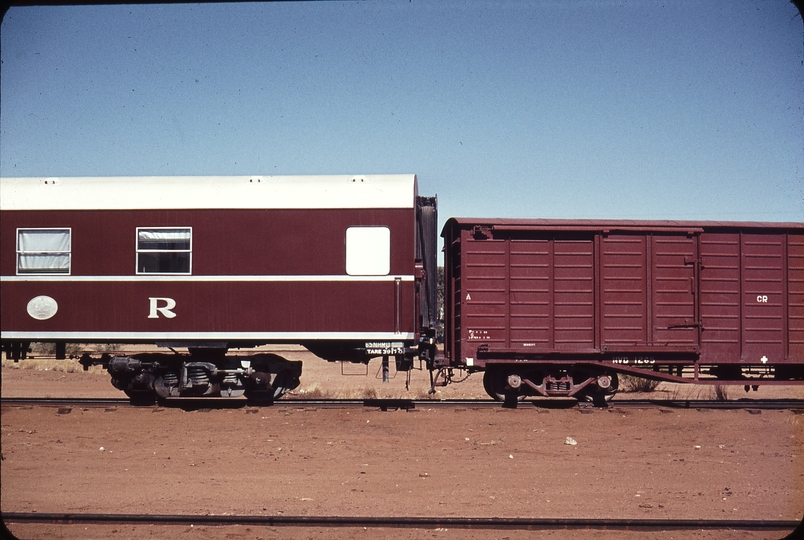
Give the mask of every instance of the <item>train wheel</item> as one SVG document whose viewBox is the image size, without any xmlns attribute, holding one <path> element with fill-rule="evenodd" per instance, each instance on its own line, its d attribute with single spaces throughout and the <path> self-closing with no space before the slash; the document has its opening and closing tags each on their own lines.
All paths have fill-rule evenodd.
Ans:
<svg viewBox="0 0 804 540">
<path fill-rule="evenodd" d="M 288 392 L 298 387 L 301 382 L 293 370 L 286 369 L 279 372 L 274 380 L 273 387 L 273 399 L 278 399 Z"/>
<path fill-rule="evenodd" d="M 154 377 L 150 372 L 141 371 L 133 377 L 129 379 L 113 379 L 112 382 L 115 387 L 121 389 L 129 397 L 131 405 L 138 406 L 150 406 L 156 403 L 157 395 L 154 389 Z"/>
<path fill-rule="evenodd" d="M 138 391 L 124 390 L 125 393 L 129 398 L 131 406 L 151 406 L 155 404 L 157 400 L 157 396 L 155 392 L 149 391 Z"/>
<path fill-rule="evenodd" d="M 157 377 L 154 381 L 154 390 L 157 395 L 157 399 L 163 400 L 169 397 L 177 397 L 180 395 L 179 386 L 179 377 L 177 373 L 171 372 L 166 372 L 166 373 Z"/>
<path fill-rule="evenodd" d="M 269 405 L 273 402 L 274 396 L 274 389 L 270 383 L 270 374 L 263 372 L 254 372 L 249 377 L 246 383 L 245 395 L 250 405 Z"/>
<path fill-rule="evenodd" d="M 618 388 L 618 378 L 616 374 L 603 374 L 597 377 L 596 382 L 588 387 L 589 389 L 579 396 L 579 400 L 591 402 L 597 406 L 605 407 L 607 403 L 612 399 L 617 392 Z"/>
<path fill-rule="evenodd" d="M 508 386 L 508 379 L 509 375 L 516 375 L 503 369 L 496 368 L 490 368 L 485 371 L 483 381 L 484 389 L 491 398 L 497 401 L 506 401 L 506 390 Z M 518 392 L 516 396 L 516 401 L 523 401 L 526 396 Z M 510 402 L 510 393 L 509 400 Z"/>
<path fill-rule="evenodd" d="M 248 405 L 253 406 L 268 406 L 273 404 L 273 397 L 271 394 L 252 392 L 246 390 L 245 394 L 247 401 Z"/>
</svg>

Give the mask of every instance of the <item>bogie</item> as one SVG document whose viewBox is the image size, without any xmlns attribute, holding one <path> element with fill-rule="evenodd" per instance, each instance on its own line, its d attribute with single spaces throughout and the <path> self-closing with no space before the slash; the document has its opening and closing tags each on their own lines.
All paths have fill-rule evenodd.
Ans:
<svg viewBox="0 0 804 540">
<path fill-rule="evenodd" d="M 125 392 L 131 399 L 132 403 L 151 404 L 158 400 L 179 397 L 220 397 L 233 398 L 245 396 L 252 403 L 267 404 L 296 388 L 300 384 L 301 362 L 287 360 L 275 354 L 261 354 L 244 357 L 210 356 L 150 354 L 129 356 L 115 356 L 108 361 L 107 367 L 115 387 Z"/>
<path fill-rule="evenodd" d="M 509 403 L 513 400 L 520 401 L 534 397 L 573 397 L 577 399 L 601 404 L 611 399 L 616 394 L 618 387 L 618 379 L 616 374 L 602 369 L 598 370 L 565 368 L 553 366 L 530 366 L 518 364 L 508 365 L 488 365 L 484 374 L 484 388 L 491 398 Z"/>
</svg>

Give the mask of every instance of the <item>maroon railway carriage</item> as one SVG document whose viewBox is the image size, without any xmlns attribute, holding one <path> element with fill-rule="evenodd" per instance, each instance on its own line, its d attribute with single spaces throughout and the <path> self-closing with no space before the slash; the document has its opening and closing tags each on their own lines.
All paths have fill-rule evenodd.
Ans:
<svg viewBox="0 0 804 540">
<path fill-rule="evenodd" d="M 31 342 L 55 342 L 62 358 L 65 343 L 154 343 L 175 349 L 186 348 L 190 354 L 152 354 L 104 358 L 116 386 L 143 400 L 180 395 L 246 395 L 255 399 L 271 399 L 298 385 L 300 365 L 272 355 L 226 356 L 226 350 L 272 343 L 298 343 L 325 359 L 367 362 L 373 356 L 395 356 L 399 369 L 408 369 L 415 354 L 430 358 L 434 349 L 436 199 L 418 197 L 415 175 L 371 175 L 367 176 L 236 177 L 3 178 L 0 196 L 1 296 L 2 346 L 10 358 L 22 358 Z"/>
<path fill-rule="evenodd" d="M 437 360 L 436 367 L 484 370 L 485 388 L 495 399 L 561 395 L 602 401 L 617 391 L 617 373 L 677 382 L 755 385 L 762 383 L 787 383 L 804 379 L 804 223 L 755 223 L 461 219 L 449 219 L 442 232 L 445 244 L 445 358 Z"/>
</svg>

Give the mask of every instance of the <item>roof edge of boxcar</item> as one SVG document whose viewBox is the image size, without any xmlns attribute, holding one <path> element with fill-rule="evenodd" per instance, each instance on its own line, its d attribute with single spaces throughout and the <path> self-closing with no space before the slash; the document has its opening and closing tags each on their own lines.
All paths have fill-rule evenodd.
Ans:
<svg viewBox="0 0 804 540">
<path fill-rule="evenodd" d="M 325 209 L 348 208 L 412 208 L 416 202 L 416 174 L 384 174 L 378 175 L 264 176 L 153 176 L 0 178 L 0 210 L 87 210 L 214 209 Z"/>
<path fill-rule="evenodd" d="M 804 222 L 781 222 L 682 220 L 631 220 L 597 219 L 503 218 L 477 218 L 451 217 L 446 222 L 441 232 L 442 237 L 448 228 L 454 226 L 466 227 L 483 226 L 498 230 L 537 230 L 541 229 L 555 231 L 561 230 L 570 231 L 615 231 L 659 229 L 688 229 L 692 231 L 700 229 L 731 228 L 764 228 L 787 229 L 804 229 Z"/>
</svg>

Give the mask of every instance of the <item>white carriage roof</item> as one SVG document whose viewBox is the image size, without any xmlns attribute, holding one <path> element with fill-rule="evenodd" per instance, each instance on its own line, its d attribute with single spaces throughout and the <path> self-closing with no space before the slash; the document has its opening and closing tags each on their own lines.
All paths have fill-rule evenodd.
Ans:
<svg viewBox="0 0 804 540">
<path fill-rule="evenodd" d="M 324 209 L 347 208 L 412 208 L 415 202 L 416 190 L 416 176 L 412 174 L 390 175 L 273 176 L 193 176 L 171 177 L 71 177 L 49 178 L 0 178 L 0 210 L 66 210 L 193 209 Z"/>
</svg>

